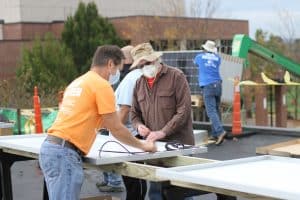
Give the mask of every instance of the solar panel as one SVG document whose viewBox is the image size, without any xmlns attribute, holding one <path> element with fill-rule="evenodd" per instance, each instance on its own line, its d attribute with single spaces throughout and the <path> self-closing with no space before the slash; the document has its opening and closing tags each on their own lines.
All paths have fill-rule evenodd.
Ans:
<svg viewBox="0 0 300 200">
<path fill-rule="evenodd" d="M 200 86 L 199 88 L 198 81 L 198 69 L 196 65 L 195 65 L 193 61 L 194 57 L 201 51 L 165 51 L 164 53 L 163 51 L 162 59 L 165 64 L 178 68 L 184 73 L 186 77 L 190 87 L 191 93 L 193 95 L 200 95 L 201 93 Z"/>
<path fill-rule="evenodd" d="M 200 50 L 195 50 L 193 51 L 164 51 L 162 57 L 163 62 L 168 65 L 178 68 L 183 71 L 186 77 L 189 84 L 190 90 L 192 95 L 201 95 L 201 90 L 198 84 L 198 68 L 193 61 L 196 55 L 202 51 Z M 222 102 L 232 103 L 233 97 L 233 78 L 237 76 L 241 78 L 242 75 L 243 61 L 242 59 L 225 54 L 221 53 L 220 55 L 222 60 L 221 59 L 220 73 L 223 81 L 222 92 Z"/>
</svg>

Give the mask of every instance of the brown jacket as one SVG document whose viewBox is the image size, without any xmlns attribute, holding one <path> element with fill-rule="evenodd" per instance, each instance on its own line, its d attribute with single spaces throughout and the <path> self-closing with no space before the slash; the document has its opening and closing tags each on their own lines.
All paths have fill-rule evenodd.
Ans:
<svg viewBox="0 0 300 200">
<path fill-rule="evenodd" d="M 133 125 L 136 128 L 138 124 L 143 124 L 148 127 L 152 131 L 157 131 L 162 130 L 168 135 L 161 141 L 175 141 L 187 144 L 194 144 L 194 139 L 191 114 L 191 99 L 189 86 L 185 76 L 180 70 L 172 67 L 163 65 L 163 66 L 154 83 L 152 89 L 149 88 L 147 81 L 143 76 L 137 81 L 134 92 L 133 101 L 131 112 L 131 116 Z"/>
</svg>

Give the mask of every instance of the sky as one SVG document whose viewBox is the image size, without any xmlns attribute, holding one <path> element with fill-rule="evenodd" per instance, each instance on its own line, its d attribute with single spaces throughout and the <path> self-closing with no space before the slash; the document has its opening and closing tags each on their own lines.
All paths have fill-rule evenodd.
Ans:
<svg viewBox="0 0 300 200">
<path fill-rule="evenodd" d="M 259 28 L 263 29 L 263 30 L 273 34 L 278 35 L 286 39 L 291 39 L 292 35 L 294 40 L 294 38 L 300 38 L 300 0 L 218 0 L 220 4 L 219 5 L 216 13 L 214 18 L 244 19 L 249 21 L 249 33 L 252 38 L 256 37 L 255 36 L 255 31 Z"/>
</svg>

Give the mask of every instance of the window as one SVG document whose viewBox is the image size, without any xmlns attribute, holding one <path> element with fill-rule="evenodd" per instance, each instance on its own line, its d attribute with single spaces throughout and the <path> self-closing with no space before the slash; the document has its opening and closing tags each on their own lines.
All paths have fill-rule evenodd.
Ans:
<svg viewBox="0 0 300 200">
<path fill-rule="evenodd" d="M 220 48 L 219 46 L 221 52 L 227 54 L 231 54 L 232 52 L 232 40 L 221 40 Z"/>
</svg>

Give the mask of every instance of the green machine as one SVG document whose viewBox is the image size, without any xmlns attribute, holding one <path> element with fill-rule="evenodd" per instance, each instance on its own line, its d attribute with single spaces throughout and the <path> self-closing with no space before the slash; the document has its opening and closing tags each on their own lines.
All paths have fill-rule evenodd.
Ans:
<svg viewBox="0 0 300 200">
<path fill-rule="evenodd" d="M 297 63 L 288 58 L 265 47 L 259 44 L 246 35 L 238 34 L 233 37 L 232 52 L 232 56 L 239 57 L 245 59 L 244 66 L 247 67 L 249 63 L 248 60 L 248 54 L 250 53 L 278 65 L 284 69 L 297 76 L 300 76 L 300 64 Z M 276 119 L 276 126 L 283 127 L 287 127 L 287 117 L 286 119 L 287 114 L 284 108 L 285 103 L 282 97 L 285 96 L 285 92 L 283 88 L 279 86 L 275 88 L 273 84 L 270 90 L 270 114 L 271 112 L 270 118 L 271 126 L 273 126 L 272 113 L 273 113 L 272 109 L 273 89 L 274 88 L 275 93 L 274 97 L 275 101 Z M 260 123 L 260 125 L 267 125 L 267 112 L 261 111 L 266 109 L 262 102 L 264 101 L 264 98 L 259 95 L 255 97 L 257 97 L 256 106 L 259 109 L 256 109 L 256 116 L 258 116 L 256 119 L 256 123 Z"/>
<path fill-rule="evenodd" d="M 258 56 L 263 58 L 264 59 L 272 62 L 279 65 L 286 70 L 298 76 L 300 76 L 300 64 L 297 63 L 286 57 L 282 55 L 272 51 L 264 47 L 253 40 L 249 37 L 245 35 L 240 34 L 236 34 L 233 39 L 232 50 L 232 56 L 239 57 L 245 59 L 245 63 L 246 67 L 249 63 L 247 57 L 248 53 L 251 53 Z"/>
</svg>

